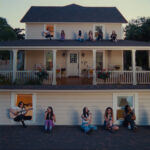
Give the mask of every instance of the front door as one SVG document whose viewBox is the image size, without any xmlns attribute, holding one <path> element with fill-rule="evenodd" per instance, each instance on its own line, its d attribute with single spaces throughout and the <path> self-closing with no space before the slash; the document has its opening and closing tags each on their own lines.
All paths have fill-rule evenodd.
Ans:
<svg viewBox="0 0 150 150">
<path fill-rule="evenodd" d="M 78 61 L 79 63 L 78 55 L 79 57 L 78 52 L 70 51 L 68 54 L 68 63 L 67 72 L 68 76 L 79 76 L 79 66 L 78 63 L 79 65 Z"/>
</svg>

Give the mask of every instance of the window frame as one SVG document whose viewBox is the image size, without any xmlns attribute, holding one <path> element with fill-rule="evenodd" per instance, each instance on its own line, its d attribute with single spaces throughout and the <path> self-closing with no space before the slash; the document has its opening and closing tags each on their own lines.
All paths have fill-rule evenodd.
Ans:
<svg viewBox="0 0 150 150">
<path fill-rule="evenodd" d="M 44 33 L 46 30 L 46 26 L 49 25 L 53 25 L 54 27 L 54 36 L 50 38 L 55 39 L 56 39 L 56 24 L 51 23 L 53 24 L 49 23 L 48 24 L 44 24 Z"/>
<path fill-rule="evenodd" d="M 96 32 L 95 27 L 98 26 L 102 26 L 103 38 L 104 40 L 105 38 L 105 26 L 106 25 L 97 23 L 93 25 L 93 39 L 95 39 L 96 41 L 95 32 Z"/>
<path fill-rule="evenodd" d="M 11 106 L 9 107 L 13 108 L 17 107 L 15 106 L 17 98 L 17 95 L 20 94 L 25 94 L 23 95 L 27 94 L 31 94 L 32 96 L 32 105 L 33 111 L 32 120 L 31 121 L 27 121 L 28 124 L 34 124 L 36 120 L 36 105 L 37 97 L 36 93 L 31 93 L 27 92 L 29 93 L 25 92 L 12 92 L 11 95 Z M 15 123 L 15 122 L 12 118 L 12 122 Z"/>
<path fill-rule="evenodd" d="M 136 123 L 138 123 L 138 94 L 136 93 L 113 93 L 113 108 L 114 112 L 113 110 L 114 116 L 114 122 L 119 125 L 120 124 L 124 121 L 120 120 L 117 120 L 117 109 L 120 108 L 116 105 L 118 105 L 118 96 L 124 96 L 122 97 L 131 96 L 133 97 L 133 107 L 136 117 Z"/>
</svg>

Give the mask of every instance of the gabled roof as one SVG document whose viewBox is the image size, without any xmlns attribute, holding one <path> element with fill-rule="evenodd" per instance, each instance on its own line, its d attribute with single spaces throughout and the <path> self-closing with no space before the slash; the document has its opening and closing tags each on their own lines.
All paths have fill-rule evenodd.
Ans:
<svg viewBox="0 0 150 150">
<path fill-rule="evenodd" d="M 69 5 L 61 7 L 53 7 L 55 6 L 49 7 L 45 6 L 45 7 L 36 6 L 32 6 L 29 10 L 21 20 L 21 22 L 92 22 L 111 23 L 127 23 L 127 21 L 119 11 L 116 7 L 85 7 L 78 5 L 74 4 L 70 4 L 72 5 Z"/>
</svg>

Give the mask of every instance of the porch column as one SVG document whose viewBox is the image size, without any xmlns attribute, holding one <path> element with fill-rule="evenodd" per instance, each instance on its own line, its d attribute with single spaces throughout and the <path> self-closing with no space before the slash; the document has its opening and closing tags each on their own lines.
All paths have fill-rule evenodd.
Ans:
<svg viewBox="0 0 150 150">
<path fill-rule="evenodd" d="M 17 67 L 17 54 L 18 50 L 14 49 L 13 52 L 13 83 L 16 79 L 16 75 Z"/>
<path fill-rule="evenodd" d="M 133 78 L 133 85 L 136 85 L 137 84 L 136 73 L 136 50 L 134 48 L 132 51 L 132 64 Z"/>
<path fill-rule="evenodd" d="M 56 54 L 57 50 L 53 50 L 53 76 L 52 85 L 56 85 Z"/>
<path fill-rule="evenodd" d="M 97 50 L 93 49 L 93 85 L 96 85 L 96 51 Z"/>
</svg>

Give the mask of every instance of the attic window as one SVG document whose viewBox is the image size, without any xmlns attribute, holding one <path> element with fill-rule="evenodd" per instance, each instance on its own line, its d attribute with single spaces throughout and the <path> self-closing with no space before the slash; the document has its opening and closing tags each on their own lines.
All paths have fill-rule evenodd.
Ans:
<svg viewBox="0 0 150 150">
<path fill-rule="evenodd" d="M 49 31 L 52 37 L 54 37 L 54 25 L 49 24 L 45 26 L 45 30 Z"/>
</svg>

